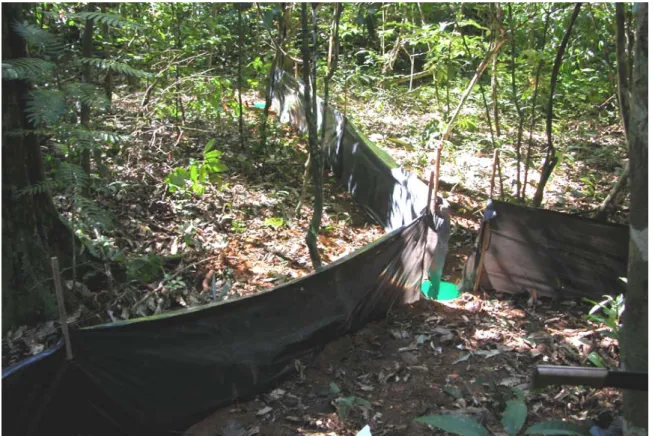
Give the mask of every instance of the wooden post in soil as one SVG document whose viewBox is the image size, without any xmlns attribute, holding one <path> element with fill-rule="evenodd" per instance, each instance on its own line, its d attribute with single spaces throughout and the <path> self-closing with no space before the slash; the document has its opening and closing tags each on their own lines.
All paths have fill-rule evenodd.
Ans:
<svg viewBox="0 0 655 436">
<path fill-rule="evenodd" d="M 432 171 L 430 176 L 428 190 L 427 209 L 427 213 L 430 213 L 432 210 L 432 200 L 434 185 L 434 181 L 435 175 L 434 171 Z M 436 191 L 434 195 L 438 194 Z"/>
<path fill-rule="evenodd" d="M 438 211 L 438 194 L 440 175 L 440 163 L 442 150 L 442 146 L 437 149 L 437 154 L 436 158 L 434 176 L 434 212 Z"/>
<path fill-rule="evenodd" d="M 495 185 L 495 175 L 499 157 L 498 155 L 500 150 L 496 149 L 494 151 L 493 157 L 493 161 L 491 178 L 490 182 L 489 199 L 493 198 L 493 194 Z"/>
<path fill-rule="evenodd" d="M 73 356 L 71 343 L 68 328 L 66 310 L 64 304 L 64 300 L 63 291 L 59 269 L 58 257 L 51 257 L 51 266 L 52 270 L 59 315 L 61 327 L 65 342 L 67 360 L 72 360 Z"/>
<path fill-rule="evenodd" d="M 490 223 L 488 222 L 483 222 L 482 232 L 483 238 L 482 245 L 480 253 L 480 258 L 475 280 L 473 288 L 473 293 L 477 293 L 484 270 L 484 257 L 486 252 L 488 248 L 489 241 L 491 236 Z"/>
<path fill-rule="evenodd" d="M 490 226 L 489 222 L 484 222 L 482 228 L 482 234 L 483 236 L 480 254 L 480 259 L 473 288 L 474 293 L 478 291 L 479 286 L 484 270 L 484 256 L 487 250 L 490 238 Z M 492 172 L 490 182 L 489 199 L 492 199 L 495 186 L 495 179 L 496 169 L 499 164 L 499 150 L 495 148 L 493 158 Z"/>
</svg>

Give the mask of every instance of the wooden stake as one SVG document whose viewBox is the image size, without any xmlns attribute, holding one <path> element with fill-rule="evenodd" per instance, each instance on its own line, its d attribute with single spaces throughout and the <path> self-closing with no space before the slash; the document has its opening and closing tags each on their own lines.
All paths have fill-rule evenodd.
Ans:
<svg viewBox="0 0 655 436">
<path fill-rule="evenodd" d="M 484 257 L 488 247 L 490 236 L 491 231 L 489 222 L 485 222 L 483 225 L 483 237 L 482 246 L 480 254 L 480 259 L 477 271 L 476 278 L 473 289 L 473 293 L 477 293 L 479 286 L 482 276 L 484 268 Z"/>
<path fill-rule="evenodd" d="M 430 177 L 428 189 L 428 195 L 427 204 L 428 212 L 432 211 L 431 210 L 432 204 L 432 199 L 434 184 L 434 178 L 435 174 L 432 170 Z"/>
<path fill-rule="evenodd" d="M 62 331 L 64 337 L 66 349 L 66 356 L 67 360 L 72 360 L 73 356 L 72 351 L 68 328 L 66 310 L 65 311 L 63 289 L 59 270 L 58 257 L 51 257 L 51 265 L 55 287 L 59 315 Z"/>
<path fill-rule="evenodd" d="M 490 183 L 489 198 L 493 198 L 493 194 L 494 190 L 496 169 L 498 164 L 499 154 L 499 150 L 495 148 L 493 156 L 493 162 L 491 178 Z"/>
<path fill-rule="evenodd" d="M 434 193 L 434 210 L 437 211 L 438 192 L 439 188 L 440 170 L 440 164 L 442 148 L 441 145 L 437 150 L 436 163 L 435 161 Z"/>
</svg>

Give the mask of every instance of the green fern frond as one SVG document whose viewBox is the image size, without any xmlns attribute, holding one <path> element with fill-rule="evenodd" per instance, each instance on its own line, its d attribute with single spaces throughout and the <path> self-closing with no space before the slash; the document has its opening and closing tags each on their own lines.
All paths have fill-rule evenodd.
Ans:
<svg viewBox="0 0 655 436">
<path fill-rule="evenodd" d="M 64 115 L 67 109 L 63 92 L 56 90 L 36 89 L 29 92 L 26 107 L 27 118 L 35 125 L 54 125 Z"/>
<path fill-rule="evenodd" d="M 26 41 L 30 46 L 42 48 L 47 54 L 57 56 L 63 53 L 65 49 L 65 41 L 61 38 L 49 31 L 41 28 L 35 25 L 16 22 L 13 26 L 14 31 Z"/>
<path fill-rule="evenodd" d="M 82 20 L 82 21 L 91 20 L 95 21 L 97 23 L 119 28 L 142 28 L 140 24 L 127 20 L 115 14 L 96 12 L 79 12 L 68 16 L 68 18 Z"/>
<path fill-rule="evenodd" d="M 2 80 L 25 80 L 36 81 L 43 76 L 50 73 L 54 68 L 54 64 L 45 60 L 36 58 L 20 58 L 4 61 L 2 64 Z"/>
<path fill-rule="evenodd" d="M 77 139 L 90 140 L 106 143 L 113 144 L 117 144 L 125 142 L 129 140 L 129 135 L 122 135 L 112 132 L 97 130 L 91 130 L 84 128 L 80 127 L 76 127 L 70 130 L 70 136 Z"/>
<path fill-rule="evenodd" d="M 23 137 L 32 134 L 40 136 L 47 136 L 52 134 L 52 129 L 42 128 L 44 129 L 17 129 L 8 131 L 2 133 L 9 137 L 14 138 Z"/>
<path fill-rule="evenodd" d="M 101 131 L 93 131 L 91 132 L 96 140 L 102 141 L 111 144 L 118 144 L 127 142 L 130 138 L 129 135 L 121 135 L 113 132 Z"/>
<path fill-rule="evenodd" d="M 106 230 L 112 226 L 112 222 L 109 214 L 94 201 L 80 195 L 76 195 L 74 199 L 80 210 L 80 214 L 79 218 L 86 224 L 92 227 L 97 227 L 101 229 Z"/>
<path fill-rule="evenodd" d="M 88 187 L 90 184 L 90 178 L 80 166 L 66 162 L 61 162 L 58 167 L 55 173 L 55 180 L 58 185 L 71 189 L 79 190 L 79 189 Z"/>
<path fill-rule="evenodd" d="M 71 83 L 64 86 L 64 90 L 67 95 L 74 98 L 83 104 L 87 105 L 92 108 L 105 108 L 109 107 L 110 103 L 104 90 L 90 83 L 81 83 Z"/>
<path fill-rule="evenodd" d="M 102 70 L 109 70 L 126 76 L 130 76 L 140 78 L 149 78 L 154 76 L 150 73 L 133 68 L 123 63 L 107 60 L 95 58 L 83 58 L 79 60 L 86 65 L 90 65 Z"/>
<path fill-rule="evenodd" d="M 98 148 L 99 144 L 95 141 L 94 141 L 92 137 L 88 136 L 84 136 L 82 137 L 75 137 L 73 142 L 74 146 L 78 149 L 87 149 L 92 151 Z"/>
<path fill-rule="evenodd" d="M 18 191 L 17 195 L 19 198 L 27 195 L 32 196 L 37 195 L 53 190 L 56 186 L 56 182 L 53 180 L 45 180 L 40 183 L 28 186 Z"/>
</svg>

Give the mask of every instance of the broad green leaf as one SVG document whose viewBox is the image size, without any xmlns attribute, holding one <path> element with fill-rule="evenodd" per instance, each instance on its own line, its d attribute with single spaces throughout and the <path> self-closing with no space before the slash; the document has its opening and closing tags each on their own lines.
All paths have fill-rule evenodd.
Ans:
<svg viewBox="0 0 655 436">
<path fill-rule="evenodd" d="M 208 141 L 204 148 L 205 159 L 206 157 L 207 159 L 207 153 L 212 150 L 212 149 L 216 142 L 216 140 L 217 139 L 213 138 L 212 139 Z"/>
<path fill-rule="evenodd" d="M 221 156 L 223 154 L 218 150 L 212 150 L 210 151 L 205 151 L 204 155 L 204 159 L 208 161 L 218 160 Z"/>
<path fill-rule="evenodd" d="M 216 185 L 220 184 L 222 180 L 221 176 L 217 173 L 214 172 L 209 174 L 208 177 L 209 182 L 215 185 Z"/>
<path fill-rule="evenodd" d="M 213 172 L 217 173 L 226 171 L 227 170 L 227 166 L 221 162 L 215 161 L 205 165 L 207 167 Z"/>
<path fill-rule="evenodd" d="M 456 399 L 459 399 L 463 397 L 461 390 L 456 386 L 449 385 L 445 385 L 443 389 L 446 393 L 450 395 Z"/>
<path fill-rule="evenodd" d="M 469 417 L 449 415 L 431 415 L 429 416 L 420 417 L 413 420 L 416 422 L 427 424 L 447 432 L 457 434 L 463 436 L 488 436 L 489 432 L 481 425 Z"/>
<path fill-rule="evenodd" d="M 264 224 L 267 226 L 274 227 L 272 228 L 277 229 L 283 226 L 285 221 L 283 218 L 279 217 L 271 217 L 265 219 Z"/>
<path fill-rule="evenodd" d="M 604 368 L 608 367 L 604 360 L 596 351 L 592 351 L 592 352 L 588 354 L 587 359 L 590 362 L 595 366 L 600 368 Z"/>
<path fill-rule="evenodd" d="M 579 436 L 589 436 L 590 432 L 587 427 L 577 424 L 564 421 L 547 421 L 535 424 L 525 430 L 525 434 L 530 435 L 556 435 Z"/>
<path fill-rule="evenodd" d="M 192 165 L 189 169 L 190 178 L 194 183 L 198 181 L 198 177 L 199 173 L 198 166 L 194 165 Z"/>
<path fill-rule="evenodd" d="M 525 402 L 525 393 L 518 387 L 513 387 L 512 390 L 512 392 L 516 395 L 517 399 L 523 402 Z"/>
<path fill-rule="evenodd" d="M 528 412 L 526 404 L 522 401 L 518 400 L 512 400 L 507 402 L 505 410 L 501 421 L 506 431 L 513 436 L 519 433 L 525 422 Z"/>
<path fill-rule="evenodd" d="M 335 382 L 331 381 L 329 384 L 329 391 L 334 394 L 337 394 L 341 392 L 340 388 L 339 387 Z"/>
<path fill-rule="evenodd" d="M 354 397 L 354 399 L 353 404 L 362 406 L 370 410 L 372 409 L 372 404 L 368 401 L 362 398 L 358 397 Z"/>
<path fill-rule="evenodd" d="M 206 166 L 202 165 L 204 166 L 200 166 L 199 173 L 198 181 L 199 183 L 203 183 L 206 181 L 207 175 L 207 171 L 208 173 Z"/>
</svg>

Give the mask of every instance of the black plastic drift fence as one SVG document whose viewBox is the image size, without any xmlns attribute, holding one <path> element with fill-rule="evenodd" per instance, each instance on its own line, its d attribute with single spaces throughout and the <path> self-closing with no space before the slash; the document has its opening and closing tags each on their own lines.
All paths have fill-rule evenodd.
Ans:
<svg viewBox="0 0 655 436">
<path fill-rule="evenodd" d="M 177 434 L 218 408 L 262 392 L 294 370 L 297 361 L 306 363 L 330 341 L 355 331 L 371 321 L 385 316 L 394 305 L 409 304 L 421 298 L 419 288 L 428 268 L 444 264 L 449 233 L 447 218 L 423 213 L 427 202 L 427 187 L 412 175 L 402 171 L 384 152 L 371 145 L 338 111 L 328 110 L 327 161 L 354 197 L 389 233 L 378 240 L 310 275 L 258 295 L 176 312 L 71 331 L 73 359 L 67 361 L 63 344 L 3 370 L 3 433 L 13 435 L 154 435 Z M 282 119 L 302 128 L 303 113 L 298 94 L 300 87 L 289 75 L 278 72 L 275 89 L 277 106 Z"/>
<path fill-rule="evenodd" d="M 516 293 L 535 291 L 537 295 L 555 298 L 576 298 L 587 297 L 598 300 L 607 295 L 616 295 L 625 291 L 625 282 L 620 279 L 627 277 L 629 238 L 629 226 L 601 222 L 587 218 L 507 203 L 494 200 L 488 204 L 475 251 L 469 258 L 465 266 L 459 287 L 462 291 L 473 290 L 476 285 L 482 290 Z"/>
</svg>

